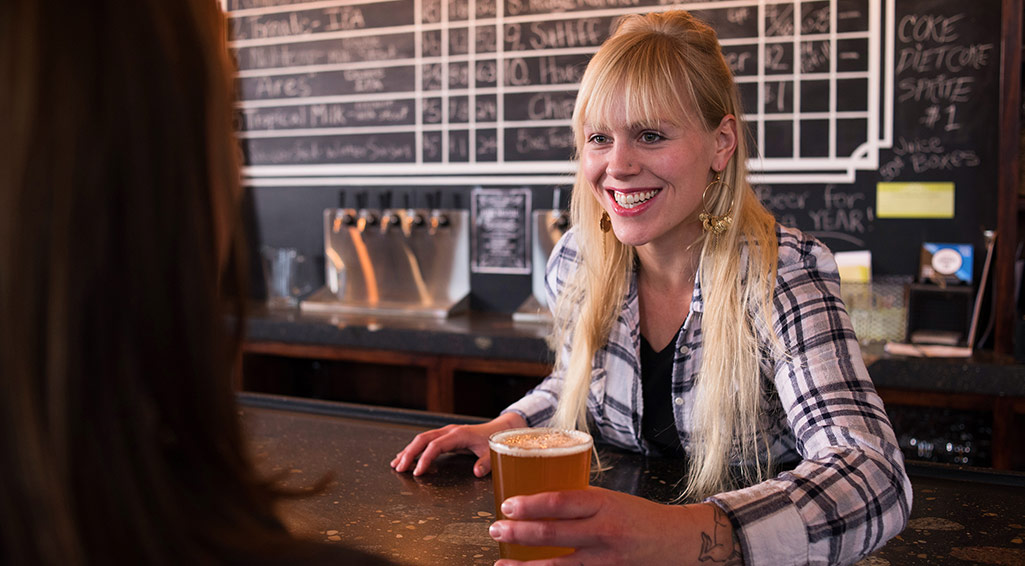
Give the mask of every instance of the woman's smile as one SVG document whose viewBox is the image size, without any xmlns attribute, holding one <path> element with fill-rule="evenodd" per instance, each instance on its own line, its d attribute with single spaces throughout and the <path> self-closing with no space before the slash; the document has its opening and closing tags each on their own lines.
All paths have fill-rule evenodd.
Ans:
<svg viewBox="0 0 1025 566">
<path fill-rule="evenodd" d="M 606 192 L 611 196 L 616 214 L 626 216 L 639 214 L 651 205 L 658 195 L 661 193 L 662 189 L 658 188 L 651 189 L 606 189 Z"/>
</svg>

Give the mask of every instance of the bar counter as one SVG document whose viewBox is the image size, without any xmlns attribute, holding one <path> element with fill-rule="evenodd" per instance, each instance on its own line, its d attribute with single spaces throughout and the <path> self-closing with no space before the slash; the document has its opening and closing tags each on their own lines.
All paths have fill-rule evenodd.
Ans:
<svg viewBox="0 0 1025 566">
<path fill-rule="evenodd" d="M 550 372 L 551 355 L 545 340 L 549 332 L 548 324 L 516 321 L 509 314 L 466 312 L 444 319 L 308 313 L 297 309 L 271 310 L 255 304 L 247 325 L 245 379 L 237 385 L 242 390 L 490 417 L 518 398 Z M 957 411 L 974 413 L 974 439 L 989 443 L 991 448 L 976 449 L 969 461 L 944 454 L 943 461 L 989 466 L 999 469 L 1025 471 L 1025 365 L 982 351 L 967 359 L 923 359 L 886 355 L 879 343 L 862 347 L 868 371 L 888 408 L 904 408 L 913 423 L 932 419 L 920 413 Z M 931 444 L 946 445 L 948 434 L 941 430 L 925 431 Z M 909 447 L 911 429 L 901 444 L 906 454 L 915 455 Z"/>
<path fill-rule="evenodd" d="M 514 321 L 508 314 L 465 312 L 447 319 L 383 317 L 305 313 L 298 309 L 270 310 L 262 305 L 255 305 L 247 323 L 247 337 L 250 344 L 279 344 L 283 353 L 287 350 L 287 345 L 397 351 L 444 356 L 474 357 L 542 364 L 550 363 L 552 357 L 545 340 L 550 328 L 544 323 Z M 876 386 L 960 394 L 968 393 L 1007 397 L 1025 397 L 1025 365 L 1005 357 L 1000 358 L 981 352 L 969 359 L 927 359 L 893 356 L 883 353 L 881 346 L 863 347 L 863 355 Z"/>
<path fill-rule="evenodd" d="M 467 417 L 247 393 L 240 393 L 240 410 L 259 469 L 295 488 L 309 487 L 329 473 L 333 479 L 321 493 L 286 502 L 282 510 L 287 524 L 297 533 L 323 541 L 349 545 L 387 557 L 402 565 L 467 565 L 492 564 L 498 557 L 498 548 L 486 529 L 496 519 L 490 477 L 476 478 L 471 474 L 472 456 L 452 455 L 441 458 L 432 473 L 416 478 L 390 470 L 389 461 L 417 432 L 452 422 L 480 422 Z M 1025 474 L 1001 473 L 939 465 L 908 464 L 914 491 L 914 506 L 908 528 L 879 551 L 857 564 L 864 566 L 998 564 L 1025 565 Z M 680 461 L 645 457 L 602 448 L 603 460 L 613 467 L 591 483 L 658 501 L 669 501 L 676 495 Z"/>
<path fill-rule="evenodd" d="M 514 321 L 510 315 L 478 312 L 463 312 L 444 319 L 412 316 L 406 317 L 316 313 L 304 312 L 299 309 L 269 309 L 261 304 L 253 304 L 247 323 L 247 335 L 250 342 L 383 350 L 393 350 L 421 354 L 481 357 L 529 362 L 548 363 L 551 357 L 545 341 L 550 329 L 544 323 Z"/>
</svg>

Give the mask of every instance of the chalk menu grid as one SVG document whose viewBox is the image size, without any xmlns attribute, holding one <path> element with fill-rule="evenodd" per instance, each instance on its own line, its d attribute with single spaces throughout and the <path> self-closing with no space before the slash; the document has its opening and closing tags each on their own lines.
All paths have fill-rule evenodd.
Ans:
<svg viewBox="0 0 1025 566">
<path fill-rule="evenodd" d="M 229 44 L 238 62 L 238 130 L 243 142 L 247 183 L 255 185 L 514 184 L 567 184 L 575 169 L 570 121 L 577 86 L 586 63 L 623 14 L 673 8 L 688 9 L 715 27 L 737 81 L 758 153 L 749 163 L 755 183 L 852 183 L 856 171 L 878 169 L 880 149 L 892 146 L 893 56 L 893 35 L 893 0 L 715 1 L 664 4 L 655 0 L 363 0 L 303 2 L 290 0 L 225 0 L 231 35 Z"/>
</svg>

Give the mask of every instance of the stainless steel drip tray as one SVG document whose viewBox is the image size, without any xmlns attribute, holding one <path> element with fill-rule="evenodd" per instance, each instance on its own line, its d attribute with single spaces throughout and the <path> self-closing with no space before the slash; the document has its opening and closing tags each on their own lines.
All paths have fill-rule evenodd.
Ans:
<svg viewBox="0 0 1025 566">
<path fill-rule="evenodd" d="M 553 318 L 549 309 L 541 305 L 534 295 L 530 295 L 512 316 L 513 320 L 517 322 L 525 322 L 549 324 L 553 324 Z"/>
<path fill-rule="evenodd" d="M 440 304 L 436 303 L 427 305 L 416 303 L 392 301 L 380 301 L 374 304 L 362 302 L 350 302 L 342 301 L 326 287 L 322 287 L 300 302 L 300 309 L 304 312 L 338 314 L 352 314 L 385 316 L 418 317 L 444 319 L 468 309 L 469 295 L 449 304 Z"/>
</svg>

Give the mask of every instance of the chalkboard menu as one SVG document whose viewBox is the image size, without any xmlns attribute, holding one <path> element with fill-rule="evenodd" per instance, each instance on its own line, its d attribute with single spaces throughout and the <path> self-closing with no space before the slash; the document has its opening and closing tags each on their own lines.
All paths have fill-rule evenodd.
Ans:
<svg viewBox="0 0 1025 566">
<path fill-rule="evenodd" d="M 849 178 L 806 183 L 793 179 L 757 183 L 756 192 L 783 223 L 800 227 L 822 239 L 834 250 L 869 249 L 873 254 L 873 269 L 880 274 L 913 274 L 922 242 L 953 242 L 973 244 L 977 253 L 983 254 L 983 229 L 996 227 L 997 127 L 999 72 L 999 8 L 990 3 L 943 0 L 916 0 L 884 4 L 880 90 L 869 90 L 878 96 L 878 109 L 868 113 L 870 137 L 850 154 L 862 161 Z M 877 213 L 879 188 L 892 182 L 948 184 L 953 188 L 953 216 L 946 218 L 916 219 L 912 210 L 902 218 L 881 218 Z"/>
<path fill-rule="evenodd" d="M 659 0 L 225 0 L 238 69 L 238 129 L 243 142 L 247 177 L 251 186 L 439 184 L 546 186 L 570 183 L 575 169 L 570 121 L 577 85 L 587 62 L 624 14 L 679 7 L 692 11 L 715 28 L 737 80 L 756 151 L 749 164 L 758 193 L 780 220 L 815 234 L 836 250 L 871 248 L 880 273 L 911 273 L 922 240 L 979 243 L 981 227 L 994 225 L 999 10 L 990 3 L 955 0 L 710 0 L 669 5 Z M 954 183 L 956 219 L 911 221 L 876 217 L 876 184 L 885 181 L 938 181 Z"/>
</svg>

